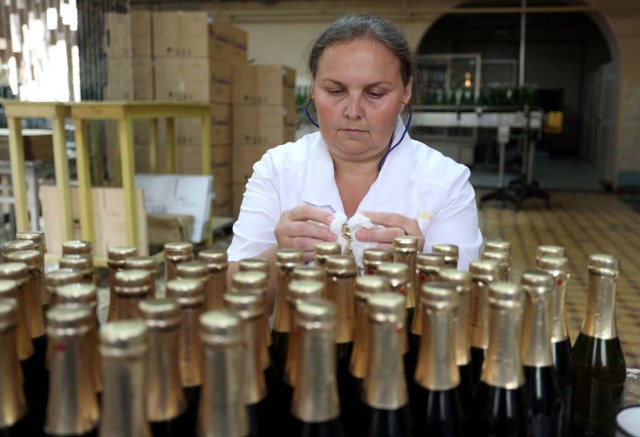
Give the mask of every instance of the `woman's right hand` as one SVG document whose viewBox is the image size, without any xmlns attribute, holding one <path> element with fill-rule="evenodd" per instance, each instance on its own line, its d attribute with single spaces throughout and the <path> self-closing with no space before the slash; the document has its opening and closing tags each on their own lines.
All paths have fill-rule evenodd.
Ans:
<svg viewBox="0 0 640 437">
<path fill-rule="evenodd" d="M 329 226 L 333 218 L 333 214 L 320 208 L 307 205 L 300 205 L 290 210 L 284 212 L 276 226 L 274 231 L 277 242 L 279 248 L 290 248 L 303 250 L 305 262 L 307 262 L 314 258 L 315 248 L 316 244 L 324 242 L 336 242 L 337 236 L 331 232 Z"/>
</svg>

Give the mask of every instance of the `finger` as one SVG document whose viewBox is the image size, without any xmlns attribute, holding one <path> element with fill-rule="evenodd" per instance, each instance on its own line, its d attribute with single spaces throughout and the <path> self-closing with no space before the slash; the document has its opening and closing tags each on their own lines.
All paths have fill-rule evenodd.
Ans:
<svg viewBox="0 0 640 437">
<path fill-rule="evenodd" d="M 290 237 L 308 237 L 324 241 L 330 241 L 332 242 L 337 240 L 337 236 L 327 227 L 307 222 L 293 222 L 290 224 L 291 230 Z"/>
<path fill-rule="evenodd" d="M 315 246 L 320 243 L 325 242 L 325 240 L 318 239 L 305 237 L 297 237 L 295 238 L 291 238 L 288 242 L 287 247 L 302 250 L 306 252 L 315 252 Z"/>
<path fill-rule="evenodd" d="M 360 228 L 356 233 L 356 238 L 360 241 L 367 242 L 390 243 L 397 237 L 406 235 L 404 229 L 396 227 L 388 227 L 390 228 L 368 229 Z"/>
<path fill-rule="evenodd" d="M 381 249 L 387 251 L 393 252 L 394 249 L 393 244 L 385 243 L 378 243 L 376 246 L 377 249 Z"/>
<path fill-rule="evenodd" d="M 386 227 L 395 227 L 402 228 L 403 223 L 408 223 L 411 219 L 408 218 L 400 214 L 395 213 L 373 212 L 363 212 L 362 214 L 369 218 L 373 224 L 382 225 Z"/>
<path fill-rule="evenodd" d="M 329 224 L 332 213 L 326 211 L 320 208 L 307 205 L 300 205 L 289 211 L 290 220 L 299 221 L 313 220 L 322 223 Z"/>
</svg>

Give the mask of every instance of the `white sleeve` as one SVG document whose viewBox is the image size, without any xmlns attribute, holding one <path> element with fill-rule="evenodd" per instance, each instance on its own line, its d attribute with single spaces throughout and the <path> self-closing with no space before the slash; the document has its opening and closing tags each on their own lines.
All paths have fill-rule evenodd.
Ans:
<svg viewBox="0 0 640 437">
<path fill-rule="evenodd" d="M 257 256 L 276 243 L 274 229 L 281 216 L 280 198 L 278 190 L 277 176 L 272 157 L 269 153 L 265 153 L 261 159 L 253 166 L 253 173 L 246 185 L 238 219 L 233 227 L 234 236 L 227 253 L 229 261 L 234 261 Z"/>
<path fill-rule="evenodd" d="M 470 262 L 478 259 L 479 249 L 482 243 L 482 235 L 478 225 L 478 216 L 474 190 L 468 180 L 469 171 L 466 167 L 451 184 L 446 203 L 434 216 L 426 231 L 425 238 L 425 251 L 431 251 L 431 245 L 436 243 L 455 244 L 459 246 L 459 257 L 458 268 L 462 270 L 468 270 Z"/>
</svg>

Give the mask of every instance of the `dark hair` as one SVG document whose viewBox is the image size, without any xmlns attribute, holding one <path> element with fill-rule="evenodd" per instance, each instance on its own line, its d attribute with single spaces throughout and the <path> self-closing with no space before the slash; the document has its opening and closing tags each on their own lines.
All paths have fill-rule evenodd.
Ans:
<svg viewBox="0 0 640 437">
<path fill-rule="evenodd" d="M 403 83 L 406 87 L 413 74 L 412 54 L 407 40 L 396 25 L 380 17 L 366 14 L 350 14 L 340 18 L 327 27 L 314 42 L 310 51 L 308 68 L 314 79 L 317 72 L 319 59 L 325 49 L 337 43 L 346 42 L 361 38 L 370 38 L 382 44 L 390 50 L 400 62 L 400 70 Z"/>
</svg>

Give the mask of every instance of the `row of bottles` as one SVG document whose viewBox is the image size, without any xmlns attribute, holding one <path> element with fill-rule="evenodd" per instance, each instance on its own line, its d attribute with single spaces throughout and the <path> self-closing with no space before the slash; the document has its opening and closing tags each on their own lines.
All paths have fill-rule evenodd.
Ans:
<svg viewBox="0 0 640 437">
<path fill-rule="evenodd" d="M 473 88 L 461 86 L 457 88 L 449 89 L 445 87 L 428 87 L 424 89 L 417 99 L 419 105 L 456 106 L 474 105 L 485 106 L 523 106 L 536 107 L 539 103 L 538 92 L 535 86 L 526 85 L 521 87 L 511 86 L 500 86 L 484 87 L 480 88 L 477 98 Z"/>
<path fill-rule="evenodd" d="M 273 269 L 264 259 L 241 260 L 227 290 L 227 260 L 224 251 L 206 250 L 195 256 L 190 243 L 170 243 L 165 248 L 165 297 L 156 296 L 157 263 L 153 257 L 138 257 L 135 248 L 111 248 L 108 261 L 110 298 L 106 325 L 98 328 L 97 295 L 90 242 L 65 242 L 61 268 L 43 276 L 43 234 L 38 236 L 4 244 L 4 264 L 0 264 L 0 342 L 5 353 L 0 354 L 0 435 L 110 435 L 296 435 L 372 435 L 381 436 L 444 435 L 547 436 L 560 435 L 612 435 L 614 414 L 621 408 L 626 371 L 615 324 L 615 290 L 619 269 L 618 259 L 608 255 L 590 256 L 587 315 L 573 349 L 563 316 L 569 262 L 563 248 L 545 245 L 538 248 L 537 268 L 525 271 L 517 284 L 510 282 L 510 247 L 507 241 L 487 241 L 479 260 L 471 263 L 469 272 L 457 270 L 457 246 L 433 244 L 433 253 L 419 253 L 415 237 L 397 237 L 393 253 L 371 248 L 364 252 L 364 271 L 360 272 L 352 256 L 342 254 L 339 246 L 328 242 L 316 246 L 315 266 L 305 266 L 300 250 L 279 249 Z M 269 329 L 269 278 L 274 275 L 276 285 L 273 330 Z"/>
</svg>

